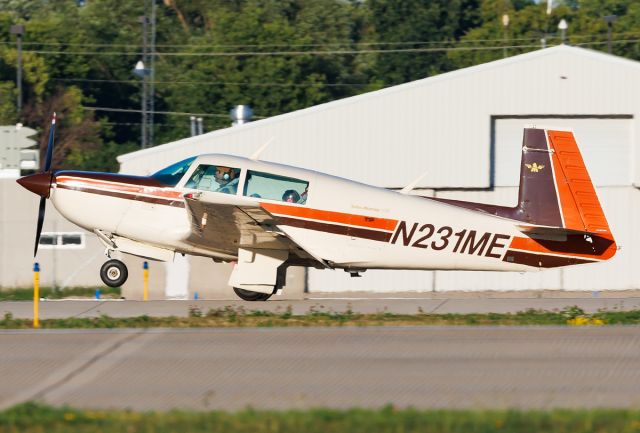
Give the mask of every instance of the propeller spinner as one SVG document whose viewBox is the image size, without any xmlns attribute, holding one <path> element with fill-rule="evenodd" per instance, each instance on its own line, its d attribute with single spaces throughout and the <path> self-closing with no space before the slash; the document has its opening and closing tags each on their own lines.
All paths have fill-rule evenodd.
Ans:
<svg viewBox="0 0 640 433">
<path fill-rule="evenodd" d="M 48 144 L 43 172 L 31 175 L 25 176 L 17 180 L 19 184 L 28 190 L 40 196 L 40 199 L 34 251 L 34 258 L 37 253 L 46 210 L 46 200 L 49 196 L 53 175 L 51 171 L 52 156 L 54 143 L 54 136 L 56 120 L 56 114 L 53 113 Z"/>
</svg>

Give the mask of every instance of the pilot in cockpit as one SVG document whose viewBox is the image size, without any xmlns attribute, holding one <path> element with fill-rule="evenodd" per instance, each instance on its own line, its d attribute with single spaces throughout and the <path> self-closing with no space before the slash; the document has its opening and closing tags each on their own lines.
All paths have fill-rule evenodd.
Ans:
<svg viewBox="0 0 640 433">
<path fill-rule="evenodd" d="M 215 191 L 230 194 L 236 194 L 239 180 L 238 173 L 240 171 L 229 167 L 221 166 L 216 166 L 215 178 L 220 187 Z"/>
</svg>

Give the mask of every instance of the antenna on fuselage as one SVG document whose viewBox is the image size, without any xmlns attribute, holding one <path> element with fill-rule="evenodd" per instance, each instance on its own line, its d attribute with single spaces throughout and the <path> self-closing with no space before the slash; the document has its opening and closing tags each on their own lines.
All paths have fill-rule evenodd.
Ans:
<svg viewBox="0 0 640 433">
<path fill-rule="evenodd" d="M 271 137 L 271 138 L 257 149 L 257 150 L 248 158 L 255 161 L 259 160 L 260 155 L 262 154 L 265 149 L 269 146 L 274 139 L 274 137 Z"/>
<path fill-rule="evenodd" d="M 422 179 L 426 176 L 428 172 L 426 171 L 419 176 L 410 183 L 400 190 L 399 193 L 404 194 L 409 194 Z"/>
</svg>

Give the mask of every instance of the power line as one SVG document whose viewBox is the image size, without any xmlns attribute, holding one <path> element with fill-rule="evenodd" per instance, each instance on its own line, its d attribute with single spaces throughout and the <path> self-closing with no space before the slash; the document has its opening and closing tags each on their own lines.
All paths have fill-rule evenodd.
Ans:
<svg viewBox="0 0 640 433">
<path fill-rule="evenodd" d="M 595 45 L 605 45 L 609 43 L 609 41 L 592 41 L 590 42 L 584 42 L 572 44 L 572 45 L 576 46 Z M 626 40 L 612 40 L 611 43 L 621 44 L 626 43 L 633 43 L 640 42 L 640 39 L 630 39 Z"/>
<path fill-rule="evenodd" d="M 460 51 L 499 50 L 506 48 L 510 49 L 539 48 L 539 44 L 533 45 L 520 45 L 477 47 L 448 47 L 426 48 L 384 49 L 348 50 L 320 50 L 298 51 L 277 51 L 217 52 L 202 53 L 186 52 L 155 52 L 151 54 L 158 56 L 191 57 L 232 57 L 255 56 L 294 56 L 317 55 L 342 55 L 365 54 L 406 53 L 437 52 Z M 58 51 L 40 50 L 24 50 L 28 53 L 41 54 L 72 55 L 93 55 L 116 56 L 132 55 L 139 56 L 142 55 L 137 52 L 87 51 L 81 52 L 56 50 Z"/>
<path fill-rule="evenodd" d="M 205 81 L 155 81 L 154 84 L 179 85 L 232 85 L 258 87 L 365 87 L 371 85 L 366 83 L 288 83 L 266 82 L 259 83 L 253 82 L 227 82 Z M 100 79 L 68 78 L 50 78 L 54 81 L 73 82 L 104 83 L 127 84 L 140 84 L 139 80 L 122 80 Z"/>
<path fill-rule="evenodd" d="M 139 126 L 143 123 L 139 122 L 99 122 L 102 124 L 117 126 Z M 165 127 L 175 127 L 177 126 L 173 124 L 163 123 L 154 122 L 154 127 L 164 128 Z"/>
<path fill-rule="evenodd" d="M 385 41 L 363 42 L 346 41 L 342 42 L 331 42 L 311 44 L 217 44 L 213 45 L 201 44 L 158 44 L 155 46 L 166 48 L 179 48 L 183 47 L 187 48 L 192 47 L 205 49 L 208 48 L 249 48 L 306 47 L 354 46 L 374 46 L 387 45 L 391 46 L 414 45 L 455 44 L 463 44 L 485 42 L 520 41 L 536 41 L 540 38 L 537 35 L 532 37 L 483 39 L 440 41 Z M 130 48 L 139 49 L 139 44 L 90 43 L 88 42 L 46 42 L 30 41 L 28 42 L 23 42 L 23 45 L 58 46 L 62 45 L 80 47 L 84 46 L 91 47 L 111 47 Z M 581 39 L 593 37 L 601 37 L 603 34 L 588 34 L 584 35 L 574 35 L 570 37 L 573 39 Z M 620 32 L 612 34 L 616 37 L 632 35 L 640 35 L 640 32 Z M 9 45 L 14 45 L 14 42 L 8 41 L 0 41 L 0 44 Z"/>
<path fill-rule="evenodd" d="M 228 114 L 208 113 L 195 113 L 187 112 L 165 111 L 153 111 L 154 114 L 174 115 L 183 116 L 191 116 L 204 117 L 223 118 L 228 119 L 230 118 Z M 136 113 L 141 113 L 143 110 L 132 109 L 128 109 L 105 107 L 96 107 L 82 106 L 81 108 L 85 110 L 96 111 L 113 112 Z M 262 116 L 255 116 L 254 114 L 253 118 L 265 118 Z"/>
<path fill-rule="evenodd" d="M 406 41 L 392 42 L 388 41 L 368 42 L 342 42 L 328 43 L 306 44 L 228 44 L 224 45 L 220 44 L 213 45 L 201 44 L 156 44 L 157 47 L 170 48 L 200 48 L 204 49 L 217 48 L 263 48 L 293 47 L 300 48 L 306 47 L 357 46 L 374 46 L 387 45 L 391 46 L 414 45 L 455 44 L 462 44 L 484 42 L 521 41 L 528 41 L 537 40 L 537 37 L 524 37 L 520 38 L 513 38 L 461 40 L 419 41 Z M 57 42 L 38 42 L 32 41 L 23 43 L 27 45 L 54 46 L 63 45 L 73 47 L 114 47 L 140 49 L 139 44 L 121 44 L 99 43 L 79 43 Z M 13 42 L 0 42 L 0 44 L 13 45 Z"/>
<path fill-rule="evenodd" d="M 294 56 L 317 55 L 342 55 L 365 54 L 411 53 L 445 52 L 456 51 L 488 51 L 508 49 L 537 49 L 541 47 L 538 43 L 531 45 L 515 45 L 493 46 L 461 47 L 414 48 L 398 49 L 379 49 L 357 50 L 284 51 L 258 52 L 260 51 L 248 52 L 218 52 L 204 53 L 182 52 L 155 52 L 151 54 L 158 56 L 181 57 L 232 57 L 255 56 Z M 131 55 L 140 56 L 140 53 L 124 52 L 109 52 L 105 51 L 89 52 L 87 51 L 83 52 L 36 50 L 26 50 L 23 52 L 38 54 L 75 55 L 93 55 L 116 56 Z M 615 40 L 611 43 L 632 43 L 639 42 L 640 39 L 628 39 L 624 40 Z M 596 44 L 605 44 L 608 42 L 593 41 L 573 44 L 575 45 Z"/>
</svg>

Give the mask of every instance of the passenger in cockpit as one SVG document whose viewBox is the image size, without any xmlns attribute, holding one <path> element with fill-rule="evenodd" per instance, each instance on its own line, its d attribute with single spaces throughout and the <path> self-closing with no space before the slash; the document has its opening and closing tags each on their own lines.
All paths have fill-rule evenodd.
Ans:
<svg viewBox="0 0 640 433">
<path fill-rule="evenodd" d="M 296 191 L 292 189 L 289 189 L 284 192 L 282 199 L 282 201 L 290 203 L 297 203 L 300 199 L 300 194 Z"/>
</svg>

